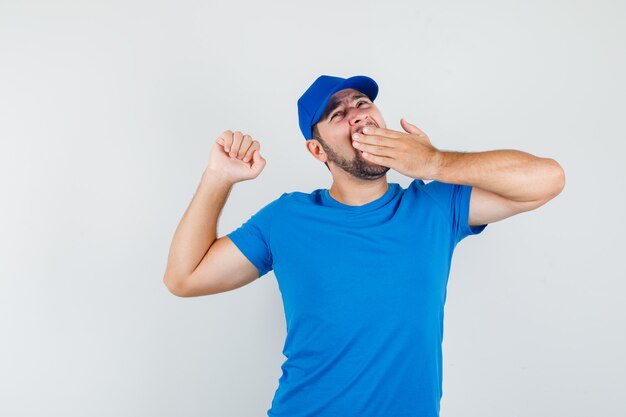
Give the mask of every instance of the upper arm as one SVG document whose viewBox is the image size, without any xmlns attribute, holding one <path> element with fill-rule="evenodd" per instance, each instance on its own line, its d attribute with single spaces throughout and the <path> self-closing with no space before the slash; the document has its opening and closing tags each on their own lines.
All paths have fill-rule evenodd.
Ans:
<svg viewBox="0 0 626 417">
<path fill-rule="evenodd" d="M 238 288 L 250 283 L 259 277 L 259 271 L 238 248 L 228 236 L 223 236 L 214 241 L 200 263 L 189 277 L 181 281 L 175 294 L 184 297 L 189 297 L 221 293 Z"/>
<path fill-rule="evenodd" d="M 520 213 L 532 210 L 546 203 L 548 200 L 542 201 L 542 200 L 526 202 L 519 202 L 502 197 L 495 193 L 476 187 L 472 187 L 469 212 L 469 218 L 468 222 L 470 226 L 482 225 L 496 222 Z"/>
</svg>

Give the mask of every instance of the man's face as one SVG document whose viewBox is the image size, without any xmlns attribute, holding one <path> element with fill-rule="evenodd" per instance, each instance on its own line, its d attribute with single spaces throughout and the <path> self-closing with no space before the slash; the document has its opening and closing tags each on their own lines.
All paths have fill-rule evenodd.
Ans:
<svg viewBox="0 0 626 417">
<path fill-rule="evenodd" d="M 360 179 L 375 180 L 385 175 L 389 168 L 374 163 L 363 158 L 362 151 L 358 150 L 352 146 L 352 133 L 361 133 L 363 127 L 370 125 L 381 127 L 386 127 L 384 120 L 379 110 L 366 95 L 355 89 L 346 89 L 339 91 L 331 96 L 324 113 L 317 123 L 317 127 L 321 138 L 320 144 L 327 155 L 329 161 L 346 172 Z"/>
</svg>

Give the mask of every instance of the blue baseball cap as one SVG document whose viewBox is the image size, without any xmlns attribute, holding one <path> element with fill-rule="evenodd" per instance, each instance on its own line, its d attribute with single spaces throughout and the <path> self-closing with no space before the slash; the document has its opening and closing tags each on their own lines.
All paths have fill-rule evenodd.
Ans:
<svg viewBox="0 0 626 417">
<path fill-rule="evenodd" d="M 341 90 L 351 88 L 355 89 L 365 94 L 373 102 L 378 93 L 378 85 L 372 78 L 361 75 L 353 76 L 349 78 L 344 78 L 326 75 L 320 75 L 298 100 L 297 104 L 298 108 L 299 126 L 306 140 L 312 139 L 312 127 L 318 122 L 322 115 L 331 96 L 335 93 Z"/>
</svg>

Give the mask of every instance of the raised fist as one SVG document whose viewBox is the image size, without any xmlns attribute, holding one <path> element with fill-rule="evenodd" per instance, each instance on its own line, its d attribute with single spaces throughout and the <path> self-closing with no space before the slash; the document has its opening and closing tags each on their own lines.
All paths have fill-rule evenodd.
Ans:
<svg viewBox="0 0 626 417">
<path fill-rule="evenodd" d="M 260 154 L 260 143 L 250 136 L 239 131 L 233 132 L 227 129 L 218 136 L 210 153 L 208 166 L 207 170 L 211 171 L 218 175 L 222 176 L 234 183 L 256 178 L 264 168 L 266 161 Z"/>
</svg>

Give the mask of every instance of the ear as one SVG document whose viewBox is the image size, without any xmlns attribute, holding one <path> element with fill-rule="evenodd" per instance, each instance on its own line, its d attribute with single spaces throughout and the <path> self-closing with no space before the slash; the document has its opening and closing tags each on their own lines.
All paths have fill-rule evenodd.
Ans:
<svg viewBox="0 0 626 417">
<path fill-rule="evenodd" d="M 308 139 L 305 144 L 306 148 L 311 155 L 322 162 L 327 162 L 327 156 L 319 142 L 315 139 Z"/>
</svg>

